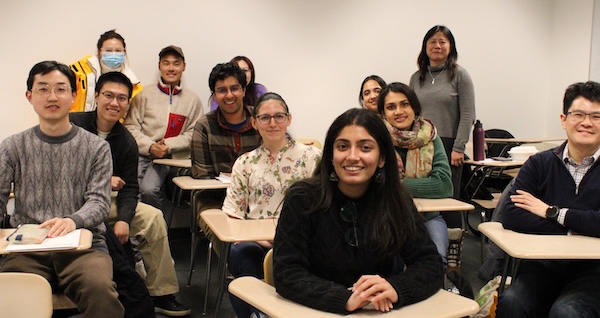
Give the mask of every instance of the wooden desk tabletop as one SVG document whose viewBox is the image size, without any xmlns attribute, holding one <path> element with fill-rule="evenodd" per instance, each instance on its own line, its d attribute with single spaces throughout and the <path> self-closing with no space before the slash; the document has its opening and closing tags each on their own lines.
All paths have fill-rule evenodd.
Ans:
<svg viewBox="0 0 600 318">
<path fill-rule="evenodd" d="M 469 160 L 464 161 L 464 164 L 475 165 L 475 166 L 494 167 L 517 167 L 521 166 L 526 162 L 524 161 L 518 161 L 514 160 L 508 161 L 500 161 L 494 160 L 490 158 L 486 158 L 486 159 L 481 161 Z"/>
<path fill-rule="evenodd" d="M 495 242 L 499 247 L 512 257 L 522 259 L 600 259 L 600 238 L 578 235 L 543 235 L 518 233 L 510 230 L 504 229 L 501 223 L 497 222 L 487 222 L 479 224 L 478 229 L 491 240 Z"/>
<path fill-rule="evenodd" d="M 565 136 L 560 138 L 484 138 L 484 141 L 490 143 L 515 143 L 519 144 L 532 143 L 538 143 L 547 142 L 558 141 L 562 141 L 566 140 Z"/>
<path fill-rule="evenodd" d="M 276 318 L 284 317 L 291 318 L 309 317 L 314 318 L 343 317 L 342 315 L 316 310 L 288 300 L 276 293 L 275 288 L 254 277 L 247 276 L 234 279 L 229 285 L 229 291 L 233 294 L 262 311 L 271 317 Z M 363 310 L 352 314 L 351 317 L 385 317 L 389 318 L 402 317 L 433 317 L 446 318 L 463 317 L 478 312 L 479 308 L 478 304 L 473 300 L 457 295 L 451 293 L 441 289 L 440 291 L 424 301 L 396 310 L 384 314 L 375 310 Z"/>
<path fill-rule="evenodd" d="M 181 176 L 179 177 L 174 177 L 172 180 L 177 186 L 184 190 L 195 190 L 216 189 L 226 189 L 228 186 L 228 184 L 215 179 L 195 179 L 189 176 Z"/>
<path fill-rule="evenodd" d="M 277 219 L 247 220 L 242 220 L 231 218 L 224 213 L 221 209 L 212 209 L 201 212 L 200 216 L 220 240 L 224 242 L 241 242 L 250 241 L 273 240 L 275 236 L 275 231 L 277 223 Z"/>
<path fill-rule="evenodd" d="M 181 168 L 191 168 L 192 164 L 190 159 L 154 159 L 153 162 L 154 163 L 158 164 L 171 166 Z"/>
<path fill-rule="evenodd" d="M 452 198 L 432 199 L 418 198 L 414 198 L 413 200 L 419 212 L 443 212 L 460 211 L 464 211 L 473 210 L 475 207 L 471 204 Z"/>
<path fill-rule="evenodd" d="M 87 229 L 82 229 L 81 233 L 79 246 L 75 250 L 83 250 L 91 248 L 93 236 L 92 232 Z M 0 229 L 0 254 L 7 254 L 6 249 L 9 243 L 6 239 L 8 235 L 9 235 L 15 231 L 15 229 Z M 60 251 L 65 251 L 64 249 Z"/>
</svg>

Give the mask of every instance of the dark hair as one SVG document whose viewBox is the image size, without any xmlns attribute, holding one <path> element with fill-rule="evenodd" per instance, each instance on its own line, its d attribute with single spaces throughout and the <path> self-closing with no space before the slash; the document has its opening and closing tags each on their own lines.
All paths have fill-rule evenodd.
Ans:
<svg viewBox="0 0 600 318">
<path fill-rule="evenodd" d="M 101 75 L 98 80 L 95 87 L 95 92 L 99 94 L 103 88 L 104 84 L 109 82 L 116 83 L 124 85 L 128 88 L 128 97 L 131 98 L 133 89 L 133 86 L 130 80 L 127 76 L 120 72 L 108 72 Z"/>
<path fill-rule="evenodd" d="M 214 93 L 215 86 L 217 81 L 223 80 L 228 77 L 232 76 L 237 79 L 239 83 L 244 90 L 246 87 L 246 78 L 245 74 L 237 64 L 232 62 L 218 64 L 213 68 L 209 76 L 209 87 L 212 93 Z"/>
<path fill-rule="evenodd" d="M 450 30 L 445 26 L 441 25 L 436 25 L 429 30 L 426 34 L 423 40 L 422 45 L 421 51 L 418 57 L 417 62 L 419 69 L 419 77 L 420 85 L 423 86 L 426 76 L 428 72 L 429 62 L 430 64 L 429 58 L 427 55 L 427 41 L 437 33 L 441 32 L 448 38 L 450 46 L 450 51 L 447 59 L 444 66 L 448 69 L 450 75 L 450 79 L 454 78 L 456 71 L 457 64 L 458 54 L 454 37 Z"/>
<path fill-rule="evenodd" d="M 410 105 L 416 116 L 419 116 L 421 112 L 421 106 L 418 98 L 414 90 L 407 85 L 399 82 L 395 82 L 387 85 L 380 93 L 378 101 L 378 112 L 385 118 L 384 110 L 385 108 L 385 98 L 390 92 L 400 93 L 404 94 L 407 98 Z"/>
<path fill-rule="evenodd" d="M 396 155 L 389 132 L 380 117 L 376 114 L 365 109 L 352 108 L 335 119 L 327 132 L 321 160 L 312 177 L 297 182 L 291 186 L 286 195 L 295 196 L 305 196 L 313 191 L 318 191 L 317 196 L 310 199 L 315 203 L 306 213 L 313 213 L 328 210 L 332 203 L 337 181 L 330 181 L 330 175 L 334 170 L 332 159 L 334 144 L 342 129 L 348 126 L 355 125 L 365 128 L 378 144 L 381 158 L 385 159 L 385 164 L 380 170 L 383 175 L 383 182 L 377 182 L 373 176 L 368 191 L 374 198 L 370 211 L 372 215 L 368 220 L 365 229 L 365 236 L 369 244 L 378 252 L 386 256 L 396 255 L 408 237 L 414 237 L 416 230 L 417 213 L 410 195 L 400 183 L 400 177 L 396 162 Z"/>
<path fill-rule="evenodd" d="M 43 61 L 34 65 L 30 71 L 28 76 L 27 83 L 27 90 L 31 92 L 33 84 L 35 75 L 42 74 L 40 75 L 45 75 L 53 71 L 57 70 L 63 74 L 68 78 L 70 86 L 72 92 L 76 92 L 76 79 L 75 75 L 69 66 L 55 61 Z"/>
<path fill-rule="evenodd" d="M 126 48 L 126 44 L 124 39 L 120 34 L 116 32 L 116 28 L 111 30 L 107 31 L 101 35 L 97 43 L 97 49 L 100 50 L 103 44 L 106 40 L 113 39 L 117 39 L 121 41 L 123 45 L 124 48 Z"/>
<path fill-rule="evenodd" d="M 573 101 L 579 97 L 583 97 L 592 102 L 600 102 L 600 83 L 592 81 L 585 82 L 580 82 L 572 84 L 566 89 L 565 94 L 563 100 L 563 113 L 566 114 L 572 105 Z"/>
<path fill-rule="evenodd" d="M 246 93 L 244 97 L 244 103 L 248 105 L 254 106 L 258 105 L 255 80 L 255 71 L 254 66 L 250 59 L 244 56 L 235 56 L 230 62 L 236 63 L 241 60 L 245 61 L 248 65 L 251 72 L 251 77 L 249 82 L 246 88 Z"/>
<path fill-rule="evenodd" d="M 363 92 L 364 86 L 369 80 L 373 80 L 377 82 L 381 87 L 382 89 L 386 86 L 386 82 L 380 77 L 376 75 L 370 75 L 364 79 L 361 85 L 358 98 L 359 104 L 361 106 L 363 106 L 363 102 L 364 102 L 362 94 Z"/>
<path fill-rule="evenodd" d="M 283 98 L 278 94 L 273 92 L 267 92 L 259 98 L 253 110 L 252 116 L 255 117 L 258 113 L 259 107 L 260 109 L 261 104 L 269 100 L 275 100 L 280 102 L 284 107 L 286 113 L 289 113 L 289 109 L 287 104 Z"/>
</svg>

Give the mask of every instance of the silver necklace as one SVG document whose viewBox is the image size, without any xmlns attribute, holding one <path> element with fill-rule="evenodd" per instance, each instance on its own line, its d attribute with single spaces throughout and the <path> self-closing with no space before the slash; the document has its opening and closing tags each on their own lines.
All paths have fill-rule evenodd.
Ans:
<svg viewBox="0 0 600 318">
<path fill-rule="evenodd" d="M 435 84 L 435 80 L 440 76 L 441 76 L 444 71 L 445 71 L 446 66 L 446 64 L 438 75 L 434 77 L 431 72 L 430 68 L 428 68 L 429 75 L 430 75 L 432 79 L 431 84 Z"/>
</svg>

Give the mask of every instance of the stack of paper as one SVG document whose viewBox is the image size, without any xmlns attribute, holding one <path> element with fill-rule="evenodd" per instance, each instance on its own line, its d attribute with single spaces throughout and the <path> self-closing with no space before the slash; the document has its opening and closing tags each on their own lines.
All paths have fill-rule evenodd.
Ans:
<svg viewBox="0 0 600 318">
<path fill-rule="evenodd" d="M 27 252 L 48 251 L 61 250 L 76 249 L 79 245 L 81 233 L 81 229 L 77 229 L 63 236 L 51 238 L 46 238 L 42 243 L 36 244 L 21 244 L 12 242 L 6 247 L 6 252 Z"/>
</svg>

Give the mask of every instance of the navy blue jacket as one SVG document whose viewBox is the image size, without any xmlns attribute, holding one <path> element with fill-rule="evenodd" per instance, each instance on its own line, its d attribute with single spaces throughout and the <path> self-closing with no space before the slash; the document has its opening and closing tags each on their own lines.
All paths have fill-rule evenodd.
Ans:
<svg viewBox="0 0 600 318">
<path fill-rule="evenodd" d="M 562 160 L 562 156 L 566 142 L 559 147 L 545 151 L 531 157 L 522 167 L 510 192 L 511 195 L 516 194 L 516 190 L 524 190 L 548 204 L 569 209 L 565 218 L 564 226 L 553 222 L 517 207 L 510 200 L 503 213 L 503 224 L 505 228 L 520 232 L 538 234 L 566 234 L 568 230 L 588 236 L 600 237 L 600 159 L 595 162 L 583 178 L 577 190 L 573 178 Z"/>
</svg>

